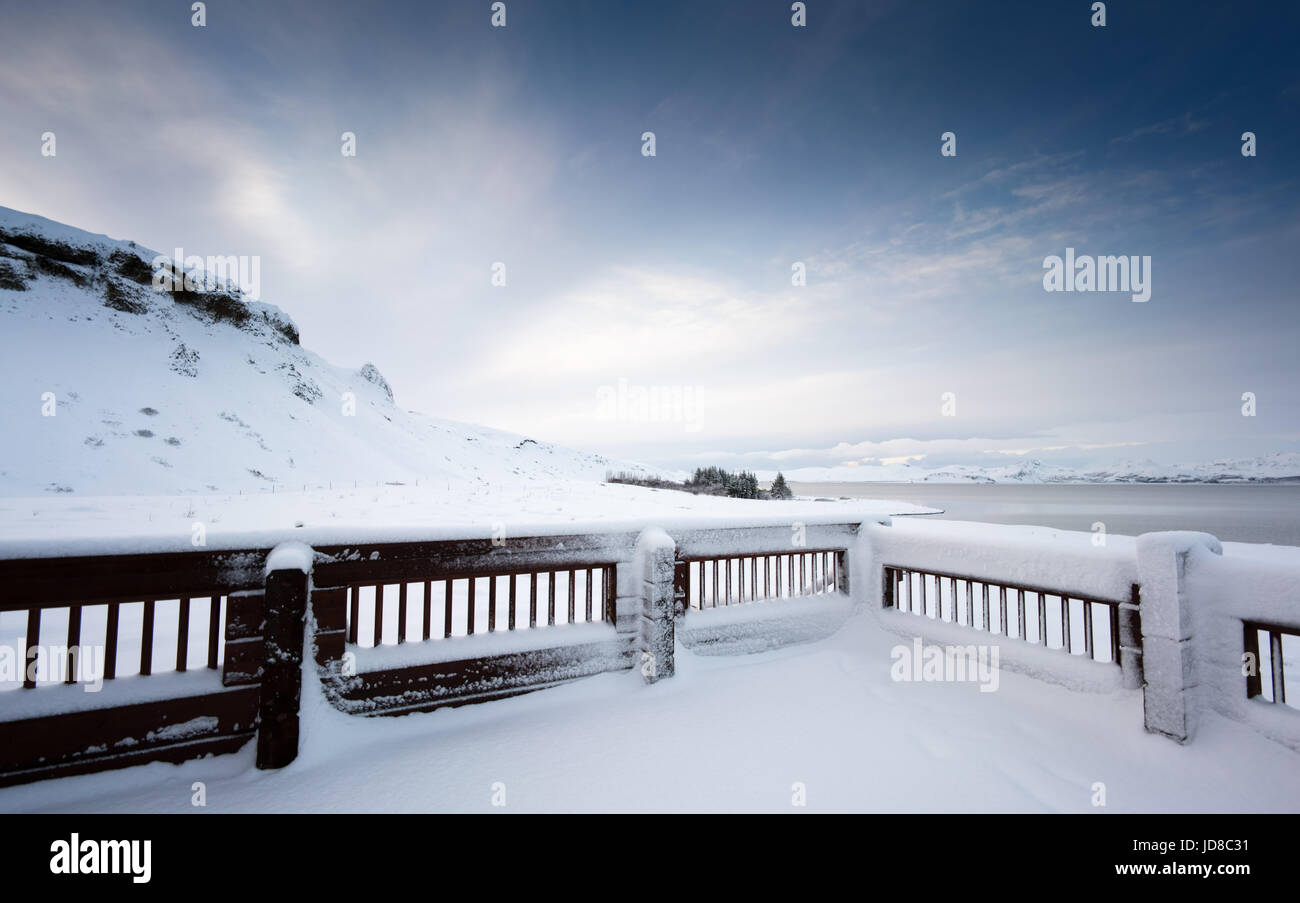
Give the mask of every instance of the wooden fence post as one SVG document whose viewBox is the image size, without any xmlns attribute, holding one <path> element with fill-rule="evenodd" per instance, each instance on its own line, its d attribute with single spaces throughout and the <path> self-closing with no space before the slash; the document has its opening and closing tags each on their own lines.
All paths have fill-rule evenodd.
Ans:
<svg viewBox="0 0 1300 903">
<path fill-rule="evenodd" d="M 298 543 L 290 543 L 276 548 L 268 557 L 264 604 L 263 655 L 256 766 L 260 769 L 282 768 L 297 757 L 299 741 L 299 715 L 304 654 L 305 626 L 312 551 Z"/>
<path fill-rule="evenodd" d="M 675 558 L 676 544 L 665 532 L 656 528 L 646 528 L 637 539 L 636 557 L 641 575 L 641 605 L 638 649 L 641 653 L 639 666 L 646 682 L 651 683 L 674 675 L 676 582 L 678 574 Z"/>
<path fill-rule="evenodd" d="M 1186 589 L 1186 574 L 1189 563 L 1199 554 L 1222 554 L 1220 542 L 1210 534 L 1184 532 L 1142 533 L 1136 544 L 1141 598 L 1140 617 L 1145 725 L 1147 731 L 1164 735 L 1181 742 L 1191 739 L 1196 726 L 1198 689 L 1202 676 L 1196 666 L 1193 610 Z"/>
</svg>

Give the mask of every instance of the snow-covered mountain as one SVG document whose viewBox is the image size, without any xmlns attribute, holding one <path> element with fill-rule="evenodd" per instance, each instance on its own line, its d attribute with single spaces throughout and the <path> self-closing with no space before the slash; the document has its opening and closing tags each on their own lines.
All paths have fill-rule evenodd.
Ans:
<svg viewBox="0 0 1300 903">
<path fill-rule="evenodd" d="M 153 251 L 0 206 L 0 353 L 6 376 L 0 383 L 0 409 L 7 416 L 0 442 L 0 495 L 19 496 L 50 492 L 88 494 L 168 494 L 393 482 L 490 481 L 537 478 L 603 479 L 607 471 L 643 468 L 489 429 L 436 419 L 400 408 L 379 369 L 369 364 L 354 370 L 334 366 L 300 345 L 297 325 L 277 307 L 247 300 L 229 281 L 173 293 L 154 289 Z"/>
<path fill-rule="evenodd" d="M 1223 460 L 1191 465 L 1163 465 L 1150 460 L 1130 462 L 1092 469 L 1076 469 L 1029 458 L 998 466 L 953 465 L 928 468 L 919 463 L 799 468 L 783 472 L 787 480 L 797 482 L 896 482 L 939 483 L 1159 483 L 1300 481 L 1300 453 L 1285 452 L 1246 459 Z M 759 472 L 760 479 L 770 480 L 776 472 Z"/>
</svg>

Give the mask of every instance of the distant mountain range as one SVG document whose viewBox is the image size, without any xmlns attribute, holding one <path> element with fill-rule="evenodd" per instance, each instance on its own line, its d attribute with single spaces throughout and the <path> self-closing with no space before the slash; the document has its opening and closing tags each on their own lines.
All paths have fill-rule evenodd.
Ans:
<svg viewBox="0 0 1300 903">
<path fill-rule="evenodd" d="M 1300 482 L 1300 453 L 1286 452 L 1245 459 L 1223 460 L 1187 465 L 1165 465 L 1149 460 L 1124 462 L 1100 469 L 1079 469 L 1027 459 L 995 467 L 962 465 L 929 468 L 917 463 L 800 468 L 784 471 L 787 481 L 795 482 L 1020 483 L 1233 483 Z M 771 480 L 776 472 L 759 472 L 760 479 Z"/>
</svg>

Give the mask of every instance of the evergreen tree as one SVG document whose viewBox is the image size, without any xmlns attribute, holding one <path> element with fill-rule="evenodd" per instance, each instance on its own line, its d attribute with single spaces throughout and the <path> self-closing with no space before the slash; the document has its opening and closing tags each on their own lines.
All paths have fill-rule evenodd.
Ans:
<svg viewBox="0 0 1300 903">
<path fill-rule="evenodd" d="M 770 491 L 771 498 L 784 500 L 793 498 L 793 493 L 789 488 L 782 473 L 779 472 L 772 484 Z"/>
</svg>

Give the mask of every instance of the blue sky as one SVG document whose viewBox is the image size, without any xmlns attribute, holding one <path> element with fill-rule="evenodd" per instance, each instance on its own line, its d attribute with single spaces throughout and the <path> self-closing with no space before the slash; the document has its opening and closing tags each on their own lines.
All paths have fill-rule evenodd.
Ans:
<svg viewBox="0 0 1300 903">
<path fill-rule="evenodd" d="M 307 346 L 340 365 L 378 364 L 404 406 L 662 465 L 796 466 L 896 460 L 994 465 L 1023 454 L 1074 465 L 1143 457 L 1172 463 L 1300 448 L 1295 251 L 1300 232 L 1300 56 L 1294 53 L 1300 8 L 1282 3 L 1108 3 L 1106 28 L 1091 27 L 1089 2 L 914 3 L 809 1 L 807 28 L 791 27 L 789 2 L 507 2 L 507 27 L 491 28 L 489 3 L 207 3 L 207 27 L 192 27 L 188 3 L 3 3 L 0 57 L 0 203 L 170 252 L 261 255 L 262 297 L 295 317 Z M 1152 300 L 1134 304 L 1126 293 L 1045 293 L 1042 260 L 1069 247 L 1081 254 L 1151 256 Z M 619 384 L 695 402 L 645 417 L 600 407 Z M 40 134 L 57 133 L 58 157 L 40 156 Z M 1256 132 L 1259 156 L 1243 158 L 1240 135 Z M 357 134 L 357 157 L 340 155 L 341 132 Z M 957 156 L 939 155 L 942 132 L 957 134 Z M 1242 392 L 1257 394 L 1257 417 L 1241 417 Z M 641 155 L 643 131 L 656 133 L 656 157 Z M 807 286 L 791 286 L 792 263 L 806 264 Z M 491 265 L 506 263 L 507 285 L 491 286 Z M 956 393 L 956 416 L 942 416 L 945 392 Z"/>
</svg>

